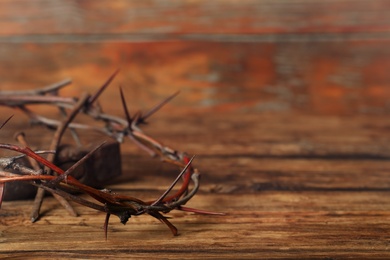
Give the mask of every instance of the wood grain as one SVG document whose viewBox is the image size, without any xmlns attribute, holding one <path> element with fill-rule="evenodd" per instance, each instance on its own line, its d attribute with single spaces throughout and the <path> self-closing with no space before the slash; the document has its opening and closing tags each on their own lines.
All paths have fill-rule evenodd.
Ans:
<svg viewBox="0 0 390 260">
<path fill-rule="evenodd" d="M 168 146 L 197 155 L 195 163 L 202 173 L 201 190 L 187 206 L 228 213 L 222 217 L 195 215 L 178 212 L 169 214 L 181 234 L 174 238 L 163 224 L 147 216 L 133 217 L 125 227 L 112 218 L 107 242 L 102 229 L 104 218 L 103 214 L 75 205 L 81 217 L 71 217 L 51 198 L 45 199 L 42 218 L 35 225 L 29 222 L 31 201 L 5 202 L 0 212 L 0 259 L 46 258 L 67 259 L 124 258 L 161 259 L 389 259 L 390 208 L 389 204 L 390 138 L 388 134 L 390 106 L 390 54 L 389 50 L 390 30 L 389 0 L 326 0 L 320 1 L 298 0 L 220 0 L 146 1 L 1 0 L 0 8 L 0 90 L 16 90 L 42 87 L 67 78 L 73 78 L 73 85 L 60 93 L 66 96 L 78 96 L 84 91 L 93 92 L 119 67 L 121 72 L 103 95 L 101 102 L 105 112 L 121 116 L 118 87 L 123 86 L 132 113 L 138 109 L 145 110 L 180 89 L 182 93 L 154 117 L 145 131 Z M 180 170 L 149 158 L 128 142 L 122 145 L 123 175 L 109 188 L 144 199 L 158 198 Z M 1 131 L 0 142 L 12 142 L 14 132 L 24 129 L 33 148 L 45 148 L 51 137 L 50 131 L 40 128 L 30 128 L 25 116 L 13 109 L 1 107 L 1 121 L 14 114 L 12 121 Z M 86 142 L 106 139 L 100 135 L 84 133 L 82 137 Z M 38 105 L 35 110 L 50 116 L 57 116 L 56 112 Z M 8 152 L 0 150 L 0 156 L 10 156 Z"/>
<path fill-rule="evenodd" d="M 0 4 L 0 90 L 31 88 L 47 85 L 69 77 L 73 79 L 75 88 L 90 90 L 101 84 L 117 68 L 123 69 L 114 86 L 122 85 L 131 89 L 134 107 L 141 108 L 149 107 L 179 89 L 186 93 L 180 101 L 174 101 L 172 109 L 183 110 L 187 104 L 192 109 L 258 111 L 296 111 L 320 114 L 388 114 L 390 107 L 388 101 L 390 94 L 388 85 L 390 64 L 388 47 L 390 36 L 389 2 L 381 0 L 369 1 L 334 0 L 318 1 L 274 1 L 262 0 L 228 1 L 224 0 L 206 1 L 119 1 L 54 1 L 2 0 Z M 107 91 L 107 101 L 118 97 L 118 91 Z"/>
<path fill-rule="evenodd" d="M 346 43 L 328 42 L 247 43 L 175 42 L 121 43 L 94 43 L 72 44 L 68 43 L 48 44 L 31 43 L 27 44 L 1 44 L 0 61 L 4 68 L 0 70 L 0 84 L 2 90 L 21 89 L 30 89 L 47 85 L 69 78 L 73 78 L 73 86 L 63 92 L 64 95 L 78 95 L 83 91 L 93 92 L 119 67 L 121 71 L 104 96 L 105 100 L 116 100 L 119 96 L 118 85 L 124 86 L 131 108 L 141 108 L 146 109 L 180 89 L 182 94 L 166 108 L 173 110 L 177 109 L 235 111 L 274 111 L 278 112 L 295 111 L 318 114 L 389 114 L 390 77 L 387 72 L 390 68 L 390 52 L 387 47 L 390 42 L 384 41 L 365 42 L 363 41 Z"/>
<path fill-rule="evenodd" d="M 388 15 L 389 3 L 384 0 L 366 1 L 362 0 L 356 1 L 347 0 L 335 1 L 331 0 L 317 1 L 303 0 L 260 1 L 252 0 L 234 1 L 218 0 L 210 2 L 205 0 L 195 1 L 188 0 L 182 1 L 169 0 L 164 2 L 153 0 L 146 1 L 126 0 L 111 1 L 107 0 L 99 1 L 55 1 L 41 0 L 32 2 L 27 0 L 2 0 L 0 4 L 0 16 L 4 18 L 0 22 L 0 35 L 48 35 L 63 34 L 83 36 L 93 34 L 105 35 L 110 34 L 126 34 L 170 35 L 203 34 L 211 36 L 215 34 L 254 34 L 285 33 L 385 33 L 389 33 L 390 27 L 390 20 Z"/>
<path fill-rule="evenodd" d="M 384 259 L 389 258 L 388 245 L 390 206 L 387 198 L 390 187 L 388 176 L 390 170 L 389 149 L 390 139 L 386 133 L 390 123 L 381 117 L 302 116 L 298 114 L 230 113 L 218 113 L 193 116 L 183 121 L 180 115 L 158 117 L 144 130 L 168 145 L 197 155 L 195 163 L 203 174 L 201 191 L 189 202 L 188 206 L 217 211 L 226 212 L 226 216 L 205 216 L 174 212 L 170 214 L 172 221 L 179 229 L 180 235 L 174 238 L 163 224 L 147 216 L 133 217 L 125 227 L 113 218 L 109 230 L 109 238 L 105 242 L 102 227 L 104 218 L 103 214 L 77 206 L 80 217 L 71 217 L 51 198 L 45 200 L 42 219 L 34 224 L 28 222 L 31 201 L 5 202 L 0 213 L 0 256 L 5 259 L 19 257 L 89 258 L 104 257 L 126 258 L 130 257 L 145 258 L 154 257 L 176 259 L 205 257 L 223 259 L 251 258 L 284 259 L 298 258 L 337 259 L 351 258 Z M 177 169 L 160 164 L 144 155 L 130 143 L 122 145 L 124 174 L 117 184 L 110 186 L 114 190 L 146 199 L 157 198 L 177 173 Z M 29 134 L 34 139 L 39 140 L 33 134 L 35 130 L 30 130 Z M 16 120 L 15 124 L 19 127 L 25 124 Z"/>
</svg>

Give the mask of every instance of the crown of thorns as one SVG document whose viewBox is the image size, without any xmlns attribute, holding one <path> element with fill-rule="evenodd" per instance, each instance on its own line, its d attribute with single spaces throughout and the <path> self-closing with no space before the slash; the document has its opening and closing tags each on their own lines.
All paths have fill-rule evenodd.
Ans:
<svg viewBox="0 0 390 260">
<path fill-rule="evenodd" d="M 103 85 L 93 95 L 83 94 L 77 98 L 62 97 L 58 95 L 59 90 L 69 85 L 71 81 L 65 80 L 47 87 L 30 91 L 18 91 L 0 92 L 0 105 L 17 108 L 22 111 L 30 118 L 31 122 L 43 125 L 55 130 L 49 150 L 35 151 L 30 149 L 23 135 L 17 135 L 22 146 L 11 144 L 0 143 L 0 148 L 16 151 L 21 155 L 0 159 L 0 207 L 2 200 L 5 184 L 11 182 L 27 182 L 39 188 L 36 196 L 35 205 L 32 214 L 32 222 L 38 218 L 44 191 L 48 191 L 73 215 L 78 215 L 67 201 L 72 201 L 99 211 L 106 213 L 104 225 L 105 236 L 107 239 L 107 229 L 110 216 L 115 215 L 119 217 L 121 223 L 125 224 L 131 216 L 147 214 L 159 220 L 170 228 L 173 235 L 177 235 L 177 228 L 163 215 L 173 210 L 179 210 L 203 214 L 222 214 L 190 208 L 184 206 L 196 193 L 199 188 L 200 173 L 192 164 L 193 157 L 189 157 L 186 153 L 175 150 L 163 145 L 143 132 L 140 127 L 151 116 L 178 94 L 178 91 L 145 113 L 138 112 L 131 116 L 127 107 L 123 91 L 120 87 L 120 96 L 126 118 L 105 114 L 100 106 L 96 102 L 102 93 L 109 85 L 119 71 L 115 71 Z M 133 197 L 112 192 L 106 189 L 100 190 L 82 183 L 73 176 L 75 169 L 93 155 L 102 145 L 98 145 L 68 169 L 64 171 L 53 163 L 64 133 L 69 130 L 76 142 L 81 143 L 77 134 L 79 129 L 98 131 L 122 143 L 126 136 L 134 143 L 152 156 L 157 156 L 162 160 L 178 166 L 182 169 L 178 176 L 160 197 L 154 200 L 146 201 Z M 52 119 L 38 114 L 29 109 L 29 106 L 35 104 L 45 104 L 57 107 L 64 116 L 63 120 Z M 74 118 L 81 113 L 87 115 L 95 120 L 103 122 L 102 127 L 73 122 Z M 24 164 L 17 161 L 21 156 L 29 159 L 30 164 Z M 172 190 L 181 179 L 182 181 L 181 187 L 171 195 Z M 12 116 L 1 124 L 0 129 L 10 120 Z M 87 194 L 91 199 L 86 198 L 80 194 Z"/>
</svg>

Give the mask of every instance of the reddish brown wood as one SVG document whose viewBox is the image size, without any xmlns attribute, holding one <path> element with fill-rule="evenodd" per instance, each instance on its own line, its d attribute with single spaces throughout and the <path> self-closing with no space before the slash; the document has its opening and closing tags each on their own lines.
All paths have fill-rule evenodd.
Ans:
<svg viewBox="0 0 390 260">
<path fill-rule="evenodd" d="M 200 34 L 258 34 L 281 33 L 354 33 L 358 32 L 385 33 L 390 32 L 390 23 L 389 14 L 390 2 L 383 0 L 367 1 L 363 0 L 355 1 L 347 0 L 335 1 L 331 0 L 317 1 L 306 0 L 302 1 L 290 0 L 275 1 L 261 0 L 244 0 L 236 1 L 216 0 L 211 2 L 206 0 L 196 1 L 187 0 L 183 1 L 148 1 L 126 0 L 112 1 L 108 0 L 98 1 L 53 1 L 41 0 L 32 2 L 28 0 L 3 0 L 0 4 L 0 35 L 59 34 L 110 34 L 114 33 L 123 34 L 169 34 L 177 35 L 193 33 Z"/>
<path fill-rule="evenodd" d="M 390 4 L 384 0 L 366 1 L 334 0 L 316 1 L 256 1 L 252 0 L 238 1 L 163 1 L 49 1 L 41 0 L 32 2 L 27 0 L 13 1 L 0 1 L 0 61 L 2 65 L 0 72 L 0 89 L 31 88 L 48 84 L 66 77 L 74 78 L 75 87 L 69 94 L 73 95 L 81 89 L 89 90 L 100 84 L 118 67 L 122 70 L 114 85 L 122 84 L 126 88 L 131 88 L 134 107 L 149 107 L 177 90 L 183 90 L 181 97 L 173 102 L 172 109 L 200 108 L 205 110 L 296 111 L 324 114 L 380 114 L 389 113 L 389 52 L 387 47 L 389 43 L 390 21 L 388 11 Z M 105 95 L 110 100 L 119 96 L 116 87 L 109 89 Z"/>
<path fill-rule="evenodd" d="M 74 86 L 64 91 L 65 95 L 79 95 L 83 90 L 92 92 L 105 82 L 115 69 L 120 68 L 120 73 L 103 95 L 109 104 L 113 100 L 119 100 L 118 86 L 122 85 L 130 103 L 130 108 L 149 108 L 179 89 L 182 93 L 166 107 L 166 111 L 199 109 L 228 111 L 237 110 L 264 111 L 297 111 L 321 114 L 381 114 L 390 112 L 388 101 L 390 94 L 389 84 L 390 80 L 390 52 L 388 48 L 389 41 L 357 42 L 291 42 L 279 43 L 175 42 L 123 43 L 45 44 L 1 44 L 0 62 L 4 65 L 0 71 L 0 84 L 2 90 L 33 88 L 50 84 L 68 77 L 73 78 Z"/>
<path fill-rule="evenodd" d="M 73 257 L 146 258 L 154 257 L 177 258 L 272 258 L 276 259 L 389 258 L 388 241 L 390 208 L 388 203 L 390 142 L 388 137 L 390 105 L 390 52 L 388 47 L 390 39 L 390 2 L 383 0 L 326 0 L 322 1 L 302 0 L 239 0 L 128 1 L 2 0 L 0 4 L 0 90 L 30 89 L 50 84 L 68 77 L 73 78 L 73 87 L 63 91 L 63 95 L 74 96 L 85 90 L 93 92 L 119 67 L 121 72 L 104 94 L 102 104 L 106 111 L 120 115 L 118 84 L 122 85 L 131 111 L 149 108 L 179 89 L 182 93 L 161 111 L 146 131 L 170 146 L 197 155 L 196 164 L 202 171 L 202 189 L 189 206 L 229 212 L 228 218 L 218 218 L 174 214 L 172 220 L 181 230 L 181 235 L 173 239 L 166 235 L 166 228 L 148 218 L 133 218 L 127 227 L 113 224 L 106 242 L 101 228 L 104 217 L 93 211 L 87 211 L 79 218 L 69 218 L 55 202 L 47 200 L 45 219 L 32 226 L 28 221 L 29 202 L 6 204 L 0 213 L 0 255 L 13 258 L 27 256 L 65 258 Z M 157 198 L 177 173 L 175 169 L 151 160 L 126 143 L 123 147 L 123 177 L 115 189 L 142 198 Z M 25 117 L 8 108 L 0 108 L 4 119 L 14 113 L 13 125 L 2 129 L 2 138 L 13 135 L 14 131 L 27 128 Z M 26 131 L 35 147 L 45 147 L 49 134 L 41 129 Z M 87 134 L 86 138 L 98 141 L 101 136 Z M 44 113 L 53 113 L 46 108 L 38 107 Z"/>
<path fill-rule="evenodd" d="M 44 201 L 42 219 L 31 225 L 28 217 L 32 201 L 6 202 L 0 211 L 0 258 L 28 257 L 65 259 L 70 258 L 147 258 L 190 259 L 202 257 L 207 258 L 240 259 L 348 259 L 388 259 L 390 255 L 388 248 L 390 205 L 389 201 L 390 139 L 388 132 L 390 122 L 382 116 L 365 117 L 361 116 L 340 117 L 247 113 L 207 113 L 188 118 L 180 115 L 161 117 L 153 121 L 145 130 L 172 146 L 197 155 L 195 162 L 202 175 L 201 190 L 186 206 L 226 212 L 227 216 L 207 216 L 176 212 L 170 213 L 171 221 L 179 228 L 180 236 L 173 237 L 164 225 L 150 217 L 142 216 L 131 218 L 125 227 L 116 218 L 112 218 L 107 242 L 102 227 L 104 214 L 76 205 L 80 217 L 71 217 L 52 198 Z M 177 174 L 177 169 L 148 157 L 127 141 L 122 147 L 124 173 L 118 184 L 110 187 L 114 191 L 147 200 L 158 198 Z M 42 129 L 28 131 L 33 143 L 38 139 L 42 140 Z M 7 140 L 6 134 L 19 128 L 10 123 L 0 137 L 0 141 Z"/>
</svg>

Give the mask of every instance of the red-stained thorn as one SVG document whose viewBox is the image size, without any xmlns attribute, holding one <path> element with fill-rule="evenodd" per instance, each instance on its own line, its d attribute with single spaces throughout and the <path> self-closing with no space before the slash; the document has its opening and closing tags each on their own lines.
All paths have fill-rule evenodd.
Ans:
<svg viewBox="0 0 390 260">
<path fill-rule="evenodd" d="M 172 183 L 168 189 L 153 203 L 152 202 L 152 206 L 155 205 L 156 205 L 162 201 L 173 188 L 181 178 L 190 166 L 192 162 L 195 157 L 196 156 L 193 156 L 186 165 L 177 177 Z"/>
</svg>

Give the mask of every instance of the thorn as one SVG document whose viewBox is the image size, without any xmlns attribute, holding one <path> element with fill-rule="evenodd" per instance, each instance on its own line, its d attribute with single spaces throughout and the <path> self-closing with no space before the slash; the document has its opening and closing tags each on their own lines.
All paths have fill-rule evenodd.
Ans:
<svg viewBox="0 0 390 260">
<path fill-rule="evenodd" d="M 0 209 L 2 204 L 3 199 L 5 183 L 0 183 Z"/>
<path fill-rule="evenodd" d="M 105 220 L 104 225 L 105 238 L 107 241 L 108 235 L 108 227 L 110 215 L 110 213 L 107 213 L 106 216 Z"/>
<path fill-rule="evenodd" d="M 12 115 L 7 119 L 6 120 L 6 121 L 1 124 L 0 129 L 2 129 L 4 125 L 5 126 L 9 120 L 14 116 Z"/>
<path fill-rule="evenodd" d="M 88 100 L 88 105 L 92 105 L 97 99 L 101 94 L 108 86 L 118 73 L 119 71 L 119 69 L 117 69 L 108 79 L 97 91 L 94 95 L 90 96 Z"/>
<path fill-rule="evenodd" d="M 164 216 L 158 212 L 150 212 L 149 214 L 168 226 L 174 236 L 176 236 L 178 235 L 178 231 L 176 227 Z"/>
<path fill-rule="evenodd" d="M 187 170 L 189 166 L 190 166 L 192 162 L 195 157 L 196 156 L 193 156 L 186 165 L 177 177 L 166 191 L 161 195 L 159 199 L 157 199 L 153 204 L 152 202 L 152 206 L 154 206 L 161 202 L 167 195 L 177 183 Z"/>
<path fill-rule="evenodd" d="M 196 209 L 182 206 L 181 206 L 176 209 L 184 211 L 189 212 L 190 212 L 198 214 L 209 215 L 219 215 L 223 216 L 227 214 L 226 213 L 220 212 L 215 212 L 203 210 Z"/>
<path fill-rule="evenodd" d="M 151 116 L 156 112 L 159 110 L 166 104 L 180 93 L 180 91 L 178 91 L 173 94 L 165 99 L 161 102 L 152 108 L 141 117 L 138 120 L 139 123 L 146 123 L 145 120 Z"/>
<path fill-rule="evenodd" d="M 107 142 L 103 142 L 90 151 L 84 156 L 74 164 L 70 167 L 62 174 L 61 174 L 53 180 L 50 182 L 53 184 L 57 184 L 62 181 L 65 180 L 68 176 L 69 175 L 73 173 L 75 169 L 85 162 L 88 159 L 99 149 Z"/>
<path fill-rule="evenodd" d="M 33 205 L 32 211 L 30 217 L 32 223 L 36 222 L 39 218 L 41 205 L 42 205 L 44 194 L 45 196 L 45 191 L 42 189 L 38 189 L 34 200 Z"/>
<path fill-rule="evenodd" d="M 130 115 L 128 108 L 126 104 L 126 102 L 122 88 L 123 87 L 119 87 L 120 93 L 120 95 L 122 103 L 124 109 L 127 122 L 128 122 L 128 127 L 130 131 L 131 129 L 132 121 L 133 121 Z"/>
</svg>

